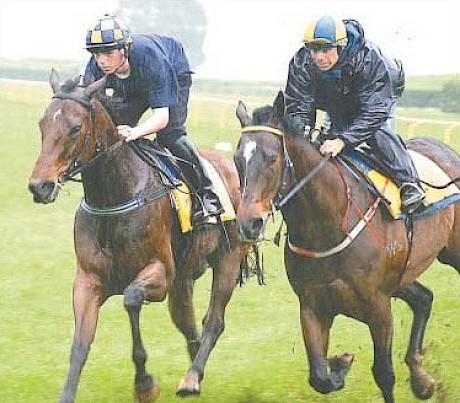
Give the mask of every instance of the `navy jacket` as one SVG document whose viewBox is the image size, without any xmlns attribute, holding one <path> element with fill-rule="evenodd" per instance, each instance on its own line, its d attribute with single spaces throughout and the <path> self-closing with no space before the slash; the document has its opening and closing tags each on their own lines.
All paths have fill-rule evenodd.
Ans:
<svg viewBox="0 0 460 403">
<path fill-rule="evenodd" d="M 189 88 L 191 84 L 191 72 L 188 60 L 181 44 L 173 38 L 157 35 L 149 35 L 135 34 L 129 50 L 130 76 L 124 79 L 120 79 L 114 73 L 108 77 L 105 95 L 101 99 L 117 124 L 127 124 L 132 126 L 136 124 L 144 112 L 149 108 L 174 107 L 178 102 L 180 88 Z M 104 75 L 98 67 L 93 55 L 87 64 L 83 80 L 83 85 L 87 85 L 93 78 L 98 79 Z"/>
</svg>

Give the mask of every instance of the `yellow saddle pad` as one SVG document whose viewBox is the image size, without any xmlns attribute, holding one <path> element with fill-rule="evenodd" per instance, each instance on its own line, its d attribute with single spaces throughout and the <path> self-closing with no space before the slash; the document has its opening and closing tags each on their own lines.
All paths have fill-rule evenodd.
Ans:
<svg viewBox="0 0 460 403">
<path fill-rule="evenodd" d="M 400 193 L 397 185 L 390 179 L 374 169 L 369 167 L 365 170 L 361 164 L 355 164 L 375 187 L 383 198 L 390 214 L 395 218 L 402 218 Z M 451 178 L 446 174 L 444 170 L 427 157 L 414 151 L 410 150 L 409 151 L 421 180 L 436 186 L 442 186 L 450 182 Z M 421 184 L 426 193 L 426 197 L 424 201 L 425 208 L 431 205 L 454 195 L 460 195 L 460 190 L 454 183 L 443 189 L 437 189 L 427 185 Z M 352 163 L 356 162 L 353 158 Z"/>
<path fill-rule="evenodd" d="M 183 181 L 177 188 L 172 191 L 172 197 L 178 216 L 182 232 L 185 233 L 191 231 L 193 228 L 191 220 L 192 212 L 192 200 L 188 186 Z M 207 160 L 201 157 L 200 158 L 213 184 L 215 193 L 217 194 L 224 209 L 224 213 L 220 217 L 223 222 L 235 219 L 236 215 L 230 197 L 224 184 L 220 176 L 212 164 Z M 210 217 L 204 222 L 209 223 L 217 223 L 216 217 Z"/>
</svg>

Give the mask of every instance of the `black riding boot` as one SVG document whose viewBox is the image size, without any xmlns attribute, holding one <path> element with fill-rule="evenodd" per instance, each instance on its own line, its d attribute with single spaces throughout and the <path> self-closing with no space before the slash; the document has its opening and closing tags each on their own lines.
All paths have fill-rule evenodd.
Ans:
<svg viewBox="0 0 460 403">
<path fill-rule="evenodd" d="M 426 196 L 424 192 L 419 184 L 415 182 L 411 183 L 406 182 L 402 184 L 400 191 L 401 195 L 401 200 L 402 210 L 407 213 L 411 214 L 417 210 L 421 205 Z"/>
<path fill-rule="evenodd" d="M 194 201 L 195 206 L 192 221 L 196 223 L 202 221 L 211 216 L 217 216 L 225 212 L 218 197 L 214 192 L 212 183 L 200 160 L 197 150 L 188 139 L 186 136 L 180 136 L 179 139 L 167 146 L 173 155 L 183 160 L 178 162 L 185 173 L 187 179 L 198 196 Z"/>
</svg>

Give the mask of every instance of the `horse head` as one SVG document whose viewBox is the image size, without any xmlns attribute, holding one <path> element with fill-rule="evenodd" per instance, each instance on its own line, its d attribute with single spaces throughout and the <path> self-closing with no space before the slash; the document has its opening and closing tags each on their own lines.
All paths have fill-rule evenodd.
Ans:
<svg viewBox="0 0 460 403">
<path fill-rule="evenodd" d="M 103 134 L 107 137 L 109 133 L 116 134 L 116 128 L 109 116 L 101 105 L 94 97 L 97 92 L 105 87 L 106 81 L 105 77 L 95 81 L 86 87 L 82 87 L 78 85 L 80 77 L 69 79 L 60 86 L 58 73 L 53 69 L 50 75 L 49 82 L 53 91 L 52 99 L 39 123 L 42 136 L 42 146 L 40 154 L 36 162 L 29 180 L 29 189 L 33 195 L 35 202 L 45 204 L 54 202 L 59 192 L 61 185 L 68 177 L 70 172 L 78 165 L 82 165 L 89 161 L 95 153 L 97 148 L 96 134 L 101 126 L 102 120 L 109 121 L 108 128 Z"/>
<path fill-rule="evenodd" d="M 282 133 L 279 128 L 282 123 L 284 111 L 284 100 L 283 95 L 280 91 L 272 106 L 265 106 L 255 109 L 251 118 L 244 103 L 240 101 L 237 107 L 236 113 L 242 128 L 241 136 L 234 157 L 240 179 L 242 198 L 237 215 L 240 234 L 243 240 L 250 242 L 263 240 L 267 220 L 273 212 L 273 202 L 277 197 L 281 185 L 284 162 L 284 150 Z"/>
</svg>

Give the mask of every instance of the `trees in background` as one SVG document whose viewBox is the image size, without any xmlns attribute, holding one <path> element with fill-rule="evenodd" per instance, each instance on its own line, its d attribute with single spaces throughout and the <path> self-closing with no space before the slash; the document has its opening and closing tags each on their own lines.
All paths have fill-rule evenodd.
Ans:
<svg viewBox="0 0 460 403">
<path fill-rule="evenodd" d="M 167 35 L 174 37 L 182 42 L 185 49 L 191 65 L 193 69 L 203 63 L 205 58 L 203 48 L 207 22 L 203 5 L 197 0 L 119 0 L 119 7 L 117 14 L 127 22 L 133 32 L 142 33 L 155 33 Z"/>
</svg>

